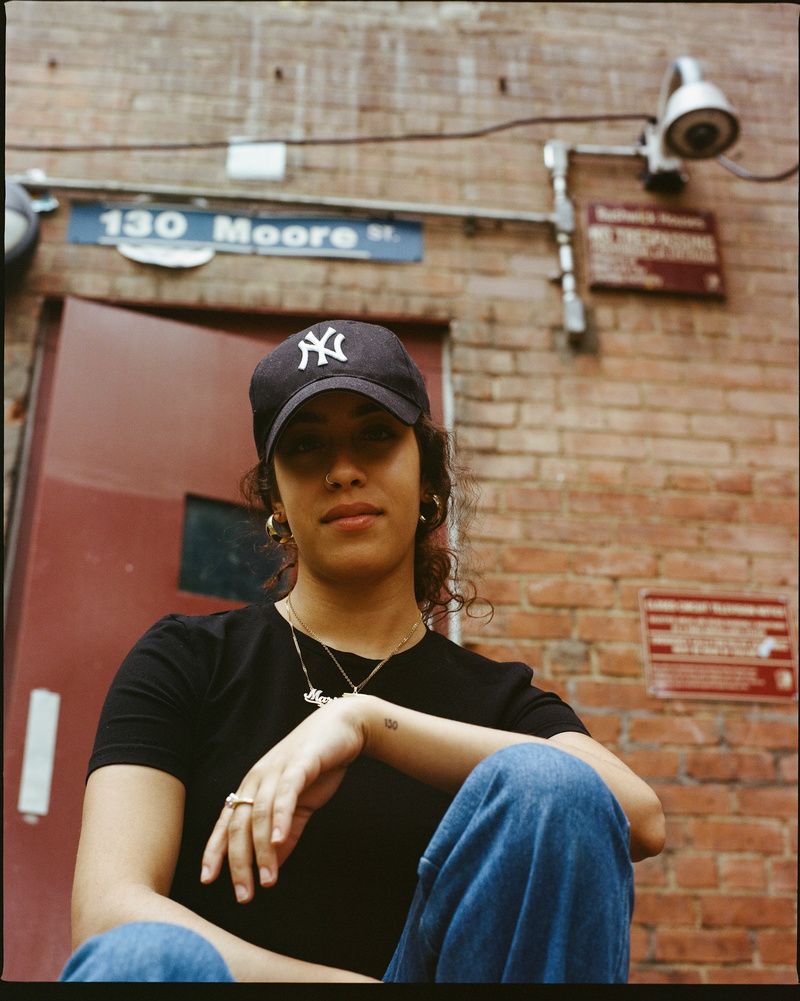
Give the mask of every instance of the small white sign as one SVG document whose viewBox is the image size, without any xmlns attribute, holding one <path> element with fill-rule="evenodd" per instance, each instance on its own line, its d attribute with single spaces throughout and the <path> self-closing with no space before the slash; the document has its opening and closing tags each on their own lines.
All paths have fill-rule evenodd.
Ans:
<svg viewBox="0 0 800 1001">
<path fill-rule="evenodd" d="M 49 810 L 49 806 L 60 704 L 60 694 L 44 689 L 32 689 L 30 696 L 29 707 L 18 802 L 18 811 L 24 815 L 45 816 Z"/>
<path fill-rule="evenodd" d="M 233 136 L 228 149 L 226 169 L 229 178 L 239 180 L 253 180 L 284 181 L 286 168 L 286 144 L 279 142 L 264 143 L 248 142 Z"/>
</svg>

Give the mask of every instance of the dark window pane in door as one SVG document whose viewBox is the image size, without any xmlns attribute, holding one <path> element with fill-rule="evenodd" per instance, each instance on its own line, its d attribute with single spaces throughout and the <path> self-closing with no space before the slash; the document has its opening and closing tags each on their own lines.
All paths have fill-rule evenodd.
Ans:
<svg viewBox="0 0 800 1001">
<path fill-rule="evenodd" d="M 271 596 L 260 586 L 276 572 L 280 564 L 280 553 L 267 555 L 262 552 L 266 540 L 263 523 L 255 521 L 251 513 L 241 506 L 208 498 L 189 495 L 185 499 L 184 523 L 179 586 L 184 591 L 246 602 L 259 602 Z"/>
</svg>

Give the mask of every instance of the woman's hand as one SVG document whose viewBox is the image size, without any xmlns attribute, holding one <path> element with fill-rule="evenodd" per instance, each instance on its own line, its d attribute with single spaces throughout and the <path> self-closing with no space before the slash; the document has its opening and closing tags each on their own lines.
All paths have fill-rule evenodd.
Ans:
<svg viewBox="0 0 800 1001">
<path fill-rule="evenodd" d="M 363 751 L 366 734 L 356 706 L 361 697 L 350 699 L 338 699 L 318 709 L 259 760 L 246 774 L 239 786 L 237 795 L 253 799 L 253 806 L 224 807 L 206 846 L 202 861 L 201 882 L 210 883 L 218 877 L 226 851 L 237 901 L 247 903 L 253 896 L 253 863 L 254 853 L 261 886 L 271 886 L 277 881 L 279 867 L 292 851 L 311 815 L 331 798 L 339 786 L 347 768 Z"/>
</svg>

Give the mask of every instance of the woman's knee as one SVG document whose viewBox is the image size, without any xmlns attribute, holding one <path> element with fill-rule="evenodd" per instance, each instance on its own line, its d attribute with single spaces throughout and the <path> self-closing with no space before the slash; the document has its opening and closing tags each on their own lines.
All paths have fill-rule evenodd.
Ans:
<svg viewBox="0 0 800 1001">
<path fill-rule="evenodd" d="M 516 814 L 528 824 L 532 818 L 546 819 L 549 825 L 560 822 L 570 823 L 573 830 L 587 827 L 585 823 L 574 823 L 579 820 L 607 818 L 608 822 L 627 833 L 627 820 L 616 799 L 596 771 L 582 760 L 554 746 L 536 743 L 521 743 L 501 750 L 488 757 L 476 767 L 468 780 L 480 785 L 504 808 Z"/>
<path fill-rule="evenodd" d="M 174 982 L 197 982 L 201 981 L 230 982 L 234 979 L 222 957 L 213 945 L 195 932 L 181 926 L 158 922 L 136 922 L 121 925 L 84 942 L 69 960 L 61 976 L 62 981 L 92 982 L 97 981 Z"/>
</svg>

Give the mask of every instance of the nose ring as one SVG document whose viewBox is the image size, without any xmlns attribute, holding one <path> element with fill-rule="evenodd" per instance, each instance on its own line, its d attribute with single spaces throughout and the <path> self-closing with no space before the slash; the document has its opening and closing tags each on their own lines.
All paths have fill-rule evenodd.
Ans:
<svg viewBox="0 0 800 1001">
<path fill-rule="evenodd" d="M 329 479 L 329 475 L 330 474 L 326 473 L 325 478 L 325 483 L 330 487 L 335 487 L 336 484 L 330 480 Z"/>
</svg>

